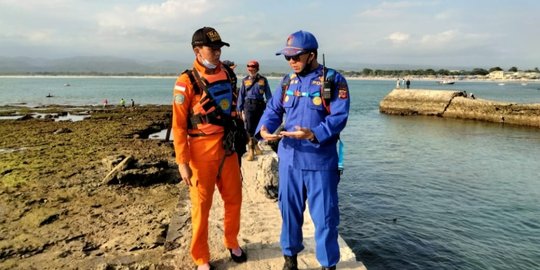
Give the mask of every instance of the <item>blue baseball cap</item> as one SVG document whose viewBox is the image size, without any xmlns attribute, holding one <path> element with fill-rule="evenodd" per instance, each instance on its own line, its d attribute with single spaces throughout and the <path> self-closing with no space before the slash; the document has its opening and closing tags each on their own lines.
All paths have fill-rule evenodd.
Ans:
<svg viewBox="0 0 540 270">
<path fill-rule="evenodd" d="M 309 51 L 318 50 L 318 43 L 315 37 L 312 33 L 305 31 L 301 30 L 296 32 L 289 35 L 286 42 L 286 47 L 276 53 L 277 56 L 282 54 L 285 56 L 295 56 Z"/>
</svg>

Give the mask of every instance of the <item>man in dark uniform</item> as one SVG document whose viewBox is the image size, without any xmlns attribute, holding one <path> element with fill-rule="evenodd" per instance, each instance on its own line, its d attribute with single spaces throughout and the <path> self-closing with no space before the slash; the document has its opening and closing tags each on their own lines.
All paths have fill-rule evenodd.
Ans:
<svg viewBox="0 0 540 270">
<path fill-rule="evenodd" d="M 267 102 L 272 97 L 267 78 L 259 74 L 259 63 L 253 59 L 247 63 L 247 70 L 249 75 L 244 78 L 239 92 L 238 103 L 238 110 L 241 112 L 245 122 L 247 131 L 250 137 L 248 141 L 249 146 L 247 160 L 251 162 L 256 154 L 263 154 L 258 146 L 256 140 L 253 136 L 258 123 L 263 113 L 266 106 L 265 97 Z"/>
</svg>

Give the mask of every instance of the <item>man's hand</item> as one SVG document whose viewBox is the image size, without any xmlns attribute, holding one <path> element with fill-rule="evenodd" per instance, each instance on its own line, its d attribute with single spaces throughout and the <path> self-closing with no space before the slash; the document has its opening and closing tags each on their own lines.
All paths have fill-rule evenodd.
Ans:
<svg viewBox="0 0 540 270">
<path fill-rule="evenodd" d="M 315 137 L 313 132 L 308 128 L 300 127 L 301 126 L 296 126 L 295 129 L 297 130 L 293 131 L 284 131 L 280 132 L 280 135 L 297 139 L 302 139 L 313 140 Z"/>
<path fill-rule="evenodd" d="M 260 130 L 260 134 L 263 139 L 267 141 L 275 141 L 280 139 L 281 138 L 282 138 L 281 134 L 273 134 L 268 132 L 268 130 L 265 125 L 262 125 Z"/>
<path fill-rule="evenodd" d="M 192 174 L 191 168 L 190 168 L 188 163 L 184 163 L 178 165 L 179 172 L 181 176 L 181 180 L 185 182 L 188 186 L 192 186 L 191 180 Z"/>
</svg>

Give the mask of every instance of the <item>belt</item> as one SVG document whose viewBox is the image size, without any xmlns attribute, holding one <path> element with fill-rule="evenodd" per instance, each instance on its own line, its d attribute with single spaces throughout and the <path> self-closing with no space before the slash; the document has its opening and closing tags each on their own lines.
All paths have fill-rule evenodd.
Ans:
<svg viewBox="0 0 540 270">
<path fill-rule="evenodd" d="M 255 103 L 259 104 L 261 103 L 265 103 L 265 101 L 260 99 L 247 99 L 247 101 L 246 102 L 251 104 Z"/>
</svg>

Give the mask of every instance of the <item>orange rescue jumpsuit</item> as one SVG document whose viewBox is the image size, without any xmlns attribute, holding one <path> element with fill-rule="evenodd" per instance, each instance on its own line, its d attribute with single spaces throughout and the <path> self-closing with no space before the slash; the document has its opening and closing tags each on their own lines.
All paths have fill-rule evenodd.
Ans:
<svg viewBox="0 0 540 270">
<path fill-rule="evenodd" d="M 222 142 L 224 127 L 210 124 L 199 124 L 193 129 L 188 129 L 188 119 L 193 111 L 200 112 L 201 108 L 199 101 L 206 93 L 201 89 L 201 94 L 196 94 L 193 86 L 187 74 L 181 74 L 177 79 L 174 87 L 173 118 L 172 126 L 177 164 L 189 163 L 192 173 L 190 190 L 192 225 L 191 255 L 196 264 L 200 265 L 209 262 L 210 256 L 208 241 L 208 219 L 215 187 L 216 185 L 224 202 L 224 245 L 230 249 L 240 247 L 237 238 L 240 226 L 240 215 L 242 196 L 242 191 L 239 162 L 236 153 L 226 157 Z M 201 77 L 205 79 L 210 83 L 222 80 L 227 80 L 227 73 L 221 65 L 211 72 L 195 60 L 194 67 L 199 73 Z M 220 101 L 220 107 L 234 104 L 236 100 L 231 100 L 229 104 Z M 218 169 L 223 161 L 221 171 Z"/>
</svg>

